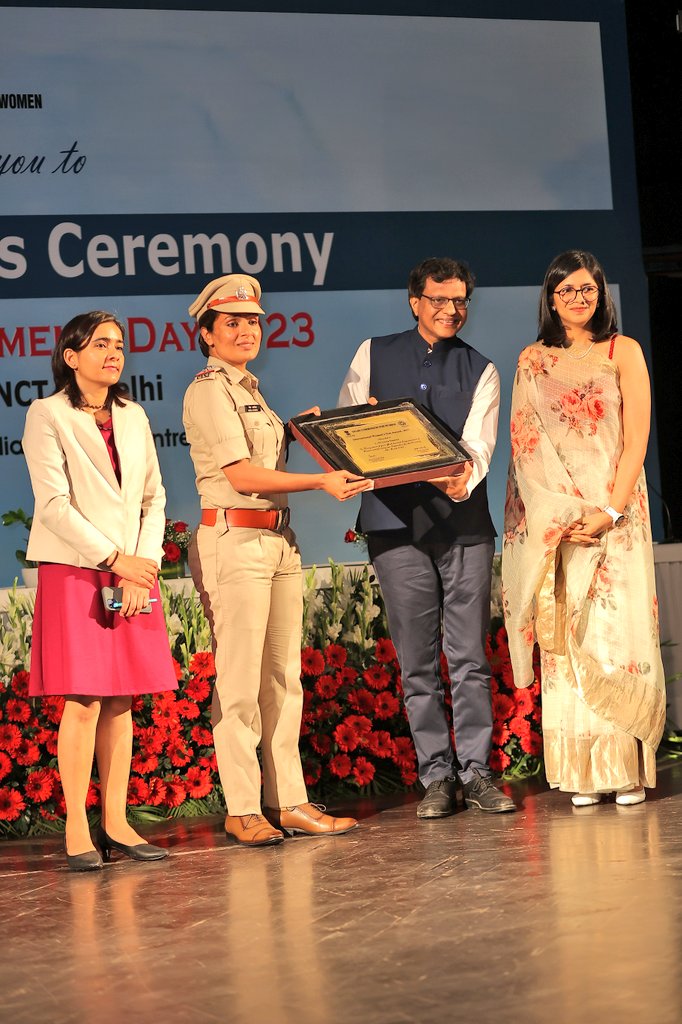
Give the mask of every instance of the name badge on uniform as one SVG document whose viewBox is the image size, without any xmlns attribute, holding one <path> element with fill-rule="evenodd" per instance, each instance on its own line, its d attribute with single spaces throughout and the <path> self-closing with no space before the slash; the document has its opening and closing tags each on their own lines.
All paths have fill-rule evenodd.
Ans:
<svg viewBox="0 0 682 1024">
<path fill-rule="evenodd" d="M 257 404 L 249 404 L 242 407 L 239 411 L 242 412 L 263 412 L 262 408 Z"/>
</svg>

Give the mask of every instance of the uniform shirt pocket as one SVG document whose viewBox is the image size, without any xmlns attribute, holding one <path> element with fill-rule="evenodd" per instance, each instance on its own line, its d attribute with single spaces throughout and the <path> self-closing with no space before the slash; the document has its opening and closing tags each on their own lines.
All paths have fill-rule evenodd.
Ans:
<svg viewBox="0 0 682 1024">
<path fill-rule="evenodd" d="M 271 446 L 274 442 L 274 431 L 271 423 L 265 412 L 239 409 L 238 414 L 242 423 L 245 438 L 251 455 L 263 457 L 269 442 Z"/>
</svg>

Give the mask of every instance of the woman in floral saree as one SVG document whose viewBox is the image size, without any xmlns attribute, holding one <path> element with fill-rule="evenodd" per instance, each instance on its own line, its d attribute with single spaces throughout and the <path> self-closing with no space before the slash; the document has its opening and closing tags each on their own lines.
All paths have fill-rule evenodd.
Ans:
<svg viewBox="0 0 682 1024">
<path fill-rule="evenodd" d="M 615 309 L 600 264 L 588 253 L 571 251 L 560 254 L 548 268 L 540 301 L 538 341 L 520 354 L 512 397 L 511 428 L 512 449 L 505 512 L 503 580 L 505 614 L 516 686 L 525 687 L 533 682 L 532 651 L 536 640 L 541 654 L 545 770 L 550 786 L 572 793 L 575 807 L 598 803 L 604 793 L 615 792 L 617 804 L 630 805 L 645 800 L 644 787 L 655 786 L 655 754 L 665 722 L 664 678 L 658 638 L 658 622 L 647 493 L 643 467 L 650 424 L 650 390 L 646 363 L 636 340 L 617 334 Z"/>
</svg>

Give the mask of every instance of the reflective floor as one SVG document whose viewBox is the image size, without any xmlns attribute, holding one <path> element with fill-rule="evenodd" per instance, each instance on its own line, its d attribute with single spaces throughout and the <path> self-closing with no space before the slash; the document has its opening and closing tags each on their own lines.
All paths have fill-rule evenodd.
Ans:
<svg viewBox="0 0 682 1024">
<path fill-rule="evenodd" d="M 169 860 L 144 866 L 121 858 L 96 874 L 78 875 L 66 871 L 59 838 L 0 842 L 0 1020 L 20 1024 L 154 1024 L 221 1021 L 230 1024 L 404 1024 L 546 1024 L 678 1024 L 682 1019 L 682 764 L 661 770 L 657 792 L 642 805 L 623 809 L 612 803 L 575 811 L 568 797 L 535 785 L 506 787 L 523 808 L 515 815 L 487 816 L 468 810 L 434 823 L 415 820 L 415 795 L 347 806 L 362 817 L 361 829 L 337 839 L 293 839 L 276 848 L 248 850 L 226 844 L 219 818 L 174 821 L 148 833 L 173 850 Z"/>
</svg>

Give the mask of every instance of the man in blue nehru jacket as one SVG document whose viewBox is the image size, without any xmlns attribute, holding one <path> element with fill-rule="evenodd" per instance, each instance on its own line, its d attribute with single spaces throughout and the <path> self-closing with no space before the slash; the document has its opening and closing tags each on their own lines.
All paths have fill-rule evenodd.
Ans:
<svg viewBox="0 0 682 1024">
<path fill-rule="evenodd" d="M 420 780 L 427 790 L 416 811 L 419 818 L 442 818 L 455 812 L 458 778 L 467 806 L 490 812 L 515 811 L 515 804 L 492 783 L 489 765 L 492 729 L 490 670 L 484 648 L 490 613 L 491 568 L 495 533 L 488 509 L 486 479 L 496 440 L 499 406 L 499 377 L 495 365 L 457 336 L 466 321 L 475 279 L 466 264 L 447 258 L 429 258 L 411 271 L 408 282 L 409 303 L 417 324 L 412 330 L 365 340 L 356 353 L 341 390 L 339 406 L 410 397 L 425 406 L 459 438 L 474 460 L 461 475 L 363 493 L 359 524 L 368 537 L 368 548 L 385 598 L 390 632 L 398 654 L 409 723 L 418 758 Z M 444 649 L 450 671 L 457 763 L 450 739 L 439 669 L 441 623 Z"/>
</svg>

